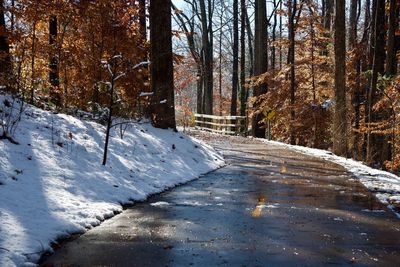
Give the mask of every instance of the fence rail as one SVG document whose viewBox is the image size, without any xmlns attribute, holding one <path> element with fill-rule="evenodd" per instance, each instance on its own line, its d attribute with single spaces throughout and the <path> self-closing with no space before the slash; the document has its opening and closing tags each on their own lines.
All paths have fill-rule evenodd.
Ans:
<svg viewBox="0 0 400 267">
<path fill-rule="evenodd" d="M 246 135 L 247 128 L 246 125 L 246 116 L 220 116 L 201 114 L 195 114 L 195 125 L 197 129 L 209 131 L 217 133 L 225 134 L 230 135 Z"/>
</svg>

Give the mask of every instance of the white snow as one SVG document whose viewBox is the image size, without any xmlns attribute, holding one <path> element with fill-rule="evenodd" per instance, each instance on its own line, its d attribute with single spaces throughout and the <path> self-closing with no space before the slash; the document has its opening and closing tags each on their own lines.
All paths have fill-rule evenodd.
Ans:
<svg viewBox="0 0 400 267">
<path fill-rule="evenodd" d="M 146 96 L 150 96 L 154 94 L 153 92 L 141 92 L 139 96 L 142 97 Z"/>
<path fill-rule="evenodd" d="M 399 204 L 400 202 L 400 177 L 388 172 L 372 168 L 365 165 L 361 162 L 335 155 L 331 152 L 323 150 L 287 144 L 275 141 L 271 141 L 260 139 L 263 142 L 282 146 L 309 155 L 314 156 L 333 162 L 342 166 L 357 177 L 362 184 L 369 190 L 375 193 L 376 197 L 384 204 L 388 206 L 388 208 L 394 211 L 399 219 L 400 217 L 400 213 L 396 213 L 393 206 L 394 203 Z"/>
<path fill-rule="evenodd" d="M 155 207 L 159 207 L 163 208 L 161 207 L 166 207 L 170 205 L 168 202 L 162 201 L 158 201 L 160 202 L 155 202 L 150 204 L 150 205 Z"/>
<path fill-rule="evenodd" d="M 82 121 L 67 115 L 54 113 L 27 106 L 15 135 L 19 145 L 12 144 L 7 140 L 0 140 L 0 266 L 18 266 L 31 265 L 38 260 L 41 253 L 51 249 L 50 243 L 61 237 L 65 237 L 73 233 L 82 233 L 109 217 L 122 211 L 122 204 L 129 204 L 136 200 L 144 200 L 150 195 L 167 189 L 195 178 L 224 164 L 223 158 L 209 146 L 191 137 L 169 130 L 156 129 L 149 124 L 130 124 L 122 140 L 118 135 L 118 128 L 114 129 L 110 141 L 108 161 L 106 166 L 101 165 L 103 153 L 105 127 L 94 122 Z M 4 96 L 0 96 L 0 109 L 6 109 L 3 105 Z"/>
</svg>

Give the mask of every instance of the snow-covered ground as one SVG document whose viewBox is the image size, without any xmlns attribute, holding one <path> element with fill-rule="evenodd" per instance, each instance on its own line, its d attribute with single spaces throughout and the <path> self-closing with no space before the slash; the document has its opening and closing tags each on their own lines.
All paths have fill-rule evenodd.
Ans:
<svg viewBox="0 0 400 267">
<path fill-rule="evenodd" d="M 50 243 L 61 237 L 66 237 L 72 233 L 81 233 L 123 210 L 121 204 L 129 204 L 136 200 L 144 200 L 150 195 L 188 181 L 223 165 L 223 158 L 209 146 L 191 137 L 168 130 L 155 129 L 149 124 L 131 124 L 122 139 L 118 133 L 118 128 L 113 130 L 110 142 L 107 166 L 101 166 L 105 133 L 104 126 L 88 121 L 83 121 L 64 114 L 55 114 L 28 106 L 25 110 L 14 137 L 19 145 L 12 144 L 7 140 L 0 140 L 0 266 L 18 266 L 33 265 L 44 251 L 51 250 Z M 6 111 L 4 104 L 4 96 L 0 96 L 0 110 Z"/>
<path fill-rule="evenodd" d="M 318 157 L 333 162 L 342 166 L 357 177 L 360 181 L 365 186 L 371 191 L 374 192 L 377 198 L 390 209 L 394 211 L 400 219 L 400 213 L 394 207 L 400 207 L 400 177 L 388 172 L 372 168 L 365 165 L 361 162 L 334 155 L 333 153 L 325 150 L 316 149 L 300 146 L 291 145 L 279 142 L 260 139 L 263 142 L 282 146 L 305 154 Z"/>
</svg>

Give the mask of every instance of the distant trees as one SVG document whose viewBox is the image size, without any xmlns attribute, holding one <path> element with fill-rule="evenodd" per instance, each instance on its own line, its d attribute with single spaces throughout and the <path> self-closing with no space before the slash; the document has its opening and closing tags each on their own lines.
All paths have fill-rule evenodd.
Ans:
<svg viewBox="0 0 400 267">
<path fill-rule="evenodd" d="M 6 74 L 11 87 L 15 88 L 15 92 L 21 93 L 32 103 L 53 108 L 62 109 L 72 106 L 96 112 L 100 106 L 107 106 L 107 99 L 98 82 L 103 80 L 105 71 L 101 68 L 101 61 L 110 57 L 115 49 L 123 55 L 132 66 L 141 61 L 148 52 L 147 42 L 139 38 L 141 30 L 139 20 L 139 8 L 135 1 L 121 0 L 111 2 L 106 0 L 92 1 L 49 1 L 39 0 L 35 1 L 21 0 L 15 1 L 1 1 L 2 7 L 0 17 L 6 16 L 11 19 L 4 20 L 4 30 L 1 30 L 0 48 L 5 56 L 9 51 L 9 55 L 1 58 L 8 64 L 1 64 L 1 68 L 10 72 Z M 137 98 L 145 87 L 143 77 L 136 72 L 131 71 L 122 79 L 121 88 L 124 92 L 124 99 L 131 103 L 131 114 L 137 112 Z M 118 16 L 119 28 L 115 29 L 112 24 L 112 16 Z M 116 30 L 117 34 L 115 45 L 113 39 L 113 33 Z M 147 70 L 143 68 L 140 74 L 146 74 Z M 117 114 L 123 110 L 116 110 Z M 13 47 L 10 51 L 7 47 Z"/>
<path fill-rule="evenodd" d="M 150 5 L 150 44 L 147 35 L 146 5 L 150 1 L 140 0 L 56 1 L 32 0 L 0 1 L 0 85 L 9 92 L 20 93 L 31 103 L 45 108 L 69 111 L 75 109 L 85 109 L 100 118 L 110 106 L 109 90 L 106 84 L 110 77 L 100 63 L 118 54 L 124 59 L 120 66 L 125 75 L 119 79 L 112 114 L 129 118 L 141 116 L 144 110 L 151 117 L 154 125 L 162 128 L 175 127 L 174 111 L 173 64 L 181 64 L 176 71 L 180 107 L 185 106 L 185 123 L 191 123 L 190 112 L 227 114 L 249 116 L 248 122 L 254 136 L 263 137 L 269 124 L 273 138 L 289 143 L 333 150 L 336 154 L 347 155 L 349 149 L 353 157 L 371 164 L 392 169 L 400 169 L 400 118 L 399 63 L 399 2 L 395 0 L 350 0 L 347 28 L 343 0 L 286 0 L 185 0 L 181 10 L 172 5 L 173 17 L 179 26 L 172 35 L 176 40 L 171 44 L 171 1 L 151 0 Z M 135 66 L 146 61 L 151 52 L 151 76 L 146 64 Z M 171 53 L 172 44 L 179 49 Z"/>
<path fill-rule="evenodd" d="M 173 6 L 176 19 L 180 27 L 184 32 L 190 53 L 196 64 L 197 86 L 197 100 L 196 113 L 213 114 L 213 109 L 214 101 L 213 97 L 214 87 L 214 42 L 213 19 L 215 7 L 215 0 L 195 0 L 193 1 L 186 1 L 190 14 L 185 14 L 185 12 Z"/>
</svg>

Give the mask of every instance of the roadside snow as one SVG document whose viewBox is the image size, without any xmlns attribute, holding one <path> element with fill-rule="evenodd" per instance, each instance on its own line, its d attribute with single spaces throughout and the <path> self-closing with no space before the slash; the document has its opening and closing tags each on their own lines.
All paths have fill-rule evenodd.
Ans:
<svg viewBox="0 0 400 267">
<path fill-rule="evenodd" d="M 0 140 L 0 266 L 24 266 L 33 265 L 46 250 L 51 250 L 50 243 L 61 237 L 66 237 L 73 233 L 82 233 L 109 217 L 122 211 L 122 204 L 129 204 L 136 200 L 144 200 L 149 196 L 190 180 L 219 167 L 224 164 L 223 158 L 209 146 L 200 141 L 188 136 L 168 130 L 157 129 L 148 124 L 130 124 L 122 140 L 118 135 L 119 129 L 114 129 L 110 142 L 107 166 L 101 166 L 102 159 L 105 127 L 94 122 L 82 121 L 68 115 L 52 113 L 28 106 L 22 116 L 15 138 L 21 144 L 15 145 L 6 140 Z M 4 109 L 4 96 L 0 96 L 0 109 Z"/>
<path fill-rule="evenodd" d="M 309 155 L 314 156 L 333 162 L 342 166 L 355 175 L 360 181 L 365 186 L 371 191 L 374 192 L 377 198 L 390 209 L 394 211 L 399 219 L 400 217 L 400 213 L 396 212 L 393 205 L 400 206 L 400 177 L 388 172 L 371 168 L 365 165 L 361 162 L 334 155 L 333 153 L 325 150 L 315 149 L 306 147 L 291 145 L 279 142 L 260 139 L 257 139 L 263 142 L 282 146 Z"/>
</svg>

